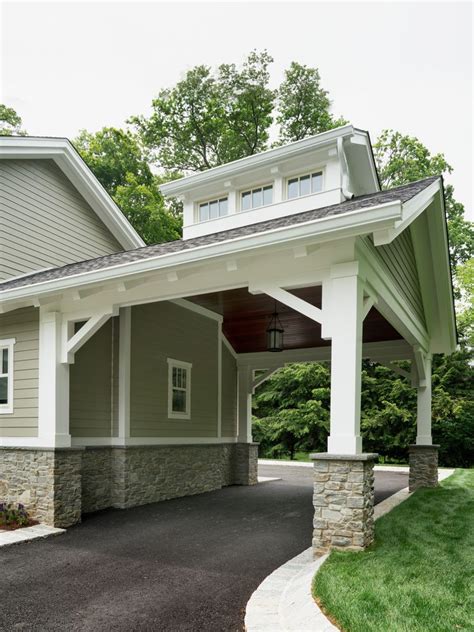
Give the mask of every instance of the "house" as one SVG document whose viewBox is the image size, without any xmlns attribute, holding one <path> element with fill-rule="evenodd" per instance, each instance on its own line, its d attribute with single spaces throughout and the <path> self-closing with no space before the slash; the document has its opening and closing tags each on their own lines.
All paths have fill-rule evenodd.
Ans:
<svg viewBox="0 0 474 632">
<path fill-rule="evenodd" d="M 251 485 L 257 482 L 257 447 L 251 440 L 251 394 L 258 385 L 286 362 L 328 360 L 331 364 L 331 416 L 327 453 L 314 455 L 315 491 L 314 551 L 318 553 L 330 547 L 362 548 L 373 540 L 373 455 L 364 453 L 360 435 L 361 359 L 371 358 L 408 377 L 418 394 L 417 442 L 410 450 L 410 486 L 437 484 L 437 449 L 431 438 L 431 354 L 453 352 L 456 340 L 442 180 L 434 177 L 381 192 L 368 133 L 349 125 L 165 184 L 162 194 L 182 200 L 184 211 L 183 240 L 146 247 L 66 139 L 0 137 L 0 351 L 0 499 L 23 502 L 38 520 L 64 527 L 80 521 L 82 513 L 110 507 L 123 508 L 212 490 L 231 484 Z M 398 360 L 412 361 L 410 374 L 398 367 Z"/>
</svg>

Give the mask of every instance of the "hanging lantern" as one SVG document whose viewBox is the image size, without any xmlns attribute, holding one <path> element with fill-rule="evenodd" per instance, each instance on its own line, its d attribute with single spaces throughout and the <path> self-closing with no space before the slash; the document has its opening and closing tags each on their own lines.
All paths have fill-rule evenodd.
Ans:
<svg viewBox="0 0 474 632">
<path fill-rule="evenodd" d="M 274 313 L 271 318 L 269 326 L 267 330 L 267 350 L 273 352 L 281 352 L 283 349 L 283 338 L 284 330 L 278 317 L 276 306 L 276 301 L 275 303 Z"/>
</svg>

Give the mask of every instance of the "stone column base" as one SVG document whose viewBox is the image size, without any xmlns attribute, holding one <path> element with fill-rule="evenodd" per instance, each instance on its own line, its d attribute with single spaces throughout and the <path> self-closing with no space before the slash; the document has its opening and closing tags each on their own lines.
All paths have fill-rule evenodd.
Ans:
<svg viewBox="0 0 474 632">
<path fill-rule="evenodd" d="M 362 550 L 374 541 L 374 519 L 373 515 L 374 499 L 374 462 L 378 458 L 378 454 L 338 455 L 320 453 L 311 455 L 314 465 L 314 491 L 313 500 L 314 510 L 313 551 L 315 556 L 320 556 L 330 549 L 347 550 Z"/>
<path fill-rule="evenodd" d="M 436 487 L 438 484 L 438 453 L 439 445 L 409 445 L 409 491 L 411 492 L 423 487 Z"/>
<path fill-rule="evenodd" d="M 234 475 L 233 484 L 240 485 L 253 485 L 258 483 L 258 443 L 237 443 L 234 448 L 233 469 Z"/>
<path fill-rule="evenodd" d="M 50 526 L 65 528 L 81 521 L 81 484 L 82 450 L 73 448 L 11 448 L 1 447 L 0 452 L 0 501 L 23 504 L 32 518 Z"/>
</svg>

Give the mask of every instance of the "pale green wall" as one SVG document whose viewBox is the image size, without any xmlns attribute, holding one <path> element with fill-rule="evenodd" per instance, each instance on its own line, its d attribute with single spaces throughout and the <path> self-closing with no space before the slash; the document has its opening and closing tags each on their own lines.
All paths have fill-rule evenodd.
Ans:
<svg viewBox="0 0 474 632">
<path fill-rule="evenodd" d="M 81 195 L 52 160 L 13 160 L 5 159 L 0 161 L 0 280 L 32 271 L 79 261 L 123 250 L 120 244 Z"/>
<path fill-rule="evenodd" d="M 70 365 L 70 432 L 72 437 L 110 437 L 112 432 L 112 411 L 113 407 L 112 390 L 113 379 L 112 364 L 112 344 L 114 324 L 111 318 L 75 354 L 75 363 Z"/>
<path fill-rule="evenodd" d="M 7 437 L 17 436 L 24 437 L 37 436 L 38 420 L 38 385 L 39 331 L 39 312 L 37 308 L 31 307 L 17 310 L 0 315 L 0 339 L 6 339 L 15 338 L 14 355 L 14 412 L 10 414 L 0 414 L 0 436 Z"/>
<path fill-rule="evenodd" d="M 386 272 L 391 278 L 399 290 L 404 296 L 422 323 L 425 322 L 424 312 L 420 287 L 410 230 L 406 229 L 391 243 L 387 245 L 375 247 L 372 240 L 367 237 L 366 242 L 381 264 Z"/>
<path fill-rule="evenodd" d="M 134 306 L 131 311 L 131 409 L 130 413 L 131 437 L 217 437 L 217 371 L 218 329 L 217 322 L 194 312 L 168 302 Z M 188 362 L 192 364 L 191 420 L 168 419 L 168 369 L 167 358 Z"/>
<path fill-rule="evenodd" d="M 221 431 L 222 437 L 228 438 L 237 436 L 237 367 L 235 359 L 225 344 L 222 344 L 222 420 Z"/>
</svg>

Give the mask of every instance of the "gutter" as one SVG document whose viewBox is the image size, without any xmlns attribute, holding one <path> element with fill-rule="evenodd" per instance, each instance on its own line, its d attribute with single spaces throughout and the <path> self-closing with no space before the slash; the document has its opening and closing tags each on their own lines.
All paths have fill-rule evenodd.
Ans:
<svg viewBox="0 0 474 632">
<path fill-rule="evenodd" d="M 341 191 L 346 201 L 354 198 L 354 193 L 350 189 L 350 183 L 349 172 L 346 155 L 344 149 L 343 143 L 344 141 L 343 137 L 337 137 L 337 148 L 338 156 L 340 160 L 341 170 Z"/>
</svg>

